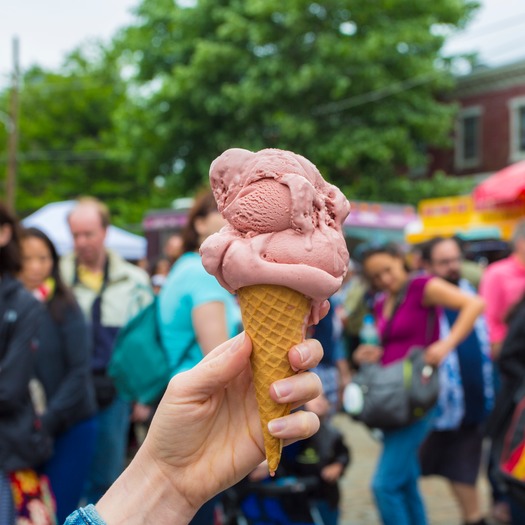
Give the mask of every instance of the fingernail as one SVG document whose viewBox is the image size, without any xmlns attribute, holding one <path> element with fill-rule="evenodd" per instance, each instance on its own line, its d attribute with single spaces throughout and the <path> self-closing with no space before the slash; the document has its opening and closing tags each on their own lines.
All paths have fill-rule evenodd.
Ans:
<svg viewBox="0 0 525 525">
<path fill-rule="evenodd" d="M 286 421 L 282 419 L 274 419 L 276 420 L 271 420 L 268 424 L 268 429 L 273 435 L 273 433 L 277 433 L 283 431 L 286 427 Z"/>
<path fill-rule="evenodd" d="M 291 394 L 292 390 L 292 386 L 290 382 L 285 380 L 282 380 L 277 383 L 274 383 L 273 387 L 276 394 L 279 399 L 280 399 L 287 396 Z"/>
<path fill-rule="evenodd" d="M 300 356 L 302 364 L 303 363 L 305 363 L 311 356 L 311 351 L 308 345 L 303 343 L 301 343 L 295 347 Z"/>
<path fill-rule="evenodd" d="M 242 333 L 235 337 L 230 348 L 230 352 L 235 352 L 239 350 L 242 346 L 244 342 L 245 338 L 245 332 L 242 332 Z"/>
</svg>

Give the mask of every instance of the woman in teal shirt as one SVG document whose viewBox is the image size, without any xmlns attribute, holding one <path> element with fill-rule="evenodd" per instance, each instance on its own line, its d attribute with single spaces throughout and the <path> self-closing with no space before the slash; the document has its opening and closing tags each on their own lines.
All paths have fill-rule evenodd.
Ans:
<svg viewBox="0 0 525 525">
<path fill-rule="evenodd" d="M 202 264 L 199 249 L 204 239 L 221 229 L 225 222 L 217 209 L 215 200 L 210 190 L 197 197 L 188 217 L 188 222 L 183 232 L 183 255 L 175 262 L 159 295 L 159 325 L 161 338 L 170 359 L 173 371 L 178 373 L 192 368 L 207 354 L 216 347 L 240 331 L 241 321 L 240 312 L 234 297 L 219 284 L 215 277 L 207 273 Z M 192 525 L 208 525 L 213 523 L 214 499 L 202 507 L 192 521 Z"/>
<path fill-rule="evenodd" d="M 183 254 L 173 266 L 159 295 L 159 313 L 161 338 L 169 354 L 173 370 L 179 372 L 191 368 L 214 348 L 236 334 L 240 327 L 240 314 L 235 298 L 219 284 L 215 277 L 207 273 L 202 264 L 198 250 L 203 241 L 210 235 L 216 232 L 226 223 L 217 210 L 216 204 L 212 193 L 209 191 L 197 197 L 188 217 L 188 222 L 183 232 Z M 180 355 L 184 355 L 184 361 L 180 367 Z"/>
</svg>

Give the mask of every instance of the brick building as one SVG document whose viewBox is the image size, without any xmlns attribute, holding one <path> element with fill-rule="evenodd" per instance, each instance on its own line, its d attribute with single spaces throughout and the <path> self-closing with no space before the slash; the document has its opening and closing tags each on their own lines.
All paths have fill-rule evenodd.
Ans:
<svg viewBox="0 0 525 525">
<path fill-rule="evenodd" d="M 525 59 L 511 64 L 494 68 L 477 69 L 470 74 L 460 78 L 453 97 L 459 104 L 459 108 L 454 136 L 454 146 L 452 150 L 436 152 L 432 155 L 431 172 L 437 169 L 456 175 L 473 175 L 486 176 L 515 162 L 525 159 Z"/>
</svg>

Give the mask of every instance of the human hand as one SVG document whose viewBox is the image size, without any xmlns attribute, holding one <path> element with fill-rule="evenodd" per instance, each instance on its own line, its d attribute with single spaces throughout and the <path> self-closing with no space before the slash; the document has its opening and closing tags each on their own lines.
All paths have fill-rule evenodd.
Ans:
<svg viewBox="0 0 525 525">
<path fill-rule="evenodd" d="M 490 344 L 491 358 L 494 362 L 498 360 L 501 353 L 502 343 L 500 342 L 494 342 Z"/>
<path fill-rule="evenodd" d="M 134 524 L 156 523 L 187 524 L 201 505 L 217 493 L 234 484 L 250 473 L 264 458 L 264 445 L 252 380 L 250 364 L 251 340 L 242 334 L 211 351 L 195 368 L 173 378 L 156 412 L 146 439 L 130 466 L 97 505 L 97 509 L 108 525 L 119 523 Z M 299 407 L 320 394 L 322 388 L 319 378 L 315 374 L 305 371 L 317 365 L 322 357 L 322 348 L 316 340 L 308 340 L 290 349 L 289 358 L 292 369 L 305 372 L 276 382 L 271 386 L 269 394 L 274 401 Z M 319 428 L 319 418 L 311 412 L 297 411 L 269 423 L 271 434 L 288 442 L 312 436 Z M 129 494 L 140 494 L 139 501 Z M 276 384 L 281 396 L 277 394 Z"/>
<path fill-rule="evenodd" d="M 343 464 L 336 462 L 325 466 L 321 471 L 321 476 L 323 480 L 329 483 L 334 483 L 338 481 L 342 474 L 343 470 Z"/>
<path fill-rule="evenodd" d="M 352 360 L 358 365 L 370 363 L 375 363 L 379 361 L 383 355 L 383 351 L 382 347 L 374 345 L 364 344 L 360 344 L 354 352 L 352 356 Z"/>
<path fill-rule="evenodd" d="M 451 350 L 450 346 L 446 340 L 438 340 L 426 348 L 424 352 L 424 359 L 426 363 L 435 367 L 438 367 L 448 354 Z"/>
</svg>

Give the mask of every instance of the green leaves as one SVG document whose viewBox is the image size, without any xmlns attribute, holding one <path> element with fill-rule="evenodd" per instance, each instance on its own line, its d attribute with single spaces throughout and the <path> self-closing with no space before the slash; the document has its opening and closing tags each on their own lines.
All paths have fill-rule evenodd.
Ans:
<svg viewBox="0 0 525 525">
<path fill-rule="evenodd" d="M 400 179 L 400 174 L 422 165 L 426 158 L 420 146 L 442 146 L 448 142 L 455 108 L 438 100 L 453 84 L 449 61 L 440 59 L 444 31 L 433 31 L 434 27 L 462 27 L 478 4 L 464 0 L 437 0 L 431 3 L 406 0 L 327 0 L 321 3 L 304 0 L 143 0 L 137 8 L 137 21 L 117 34 L 109 46 L 97 45 L 73 52 L 58 72 L 35 70 L 26 73 L 23 93 L 19 207 L 23 212 L 51 200 L 69 198 L 78 193 L 95 193 L 110 202 L 119 221 L 135 220 L 148 207 L 167 205 L 175 197 L 189 194 L 206 181 L 210 162 L 225 149 L 236 146 L 256 150 L 266 147 L 290 148 L 314 161 L 328 179 L 346 189 L 349 196 L 382 200 L 409 199 L 416 182 Z M 44 152 L 39 161 L 23 156 Z M 164 187 L 153 184 L 160 175 Z M 138 205 L 124 205 L 125 199 Z"/>
</svg>

